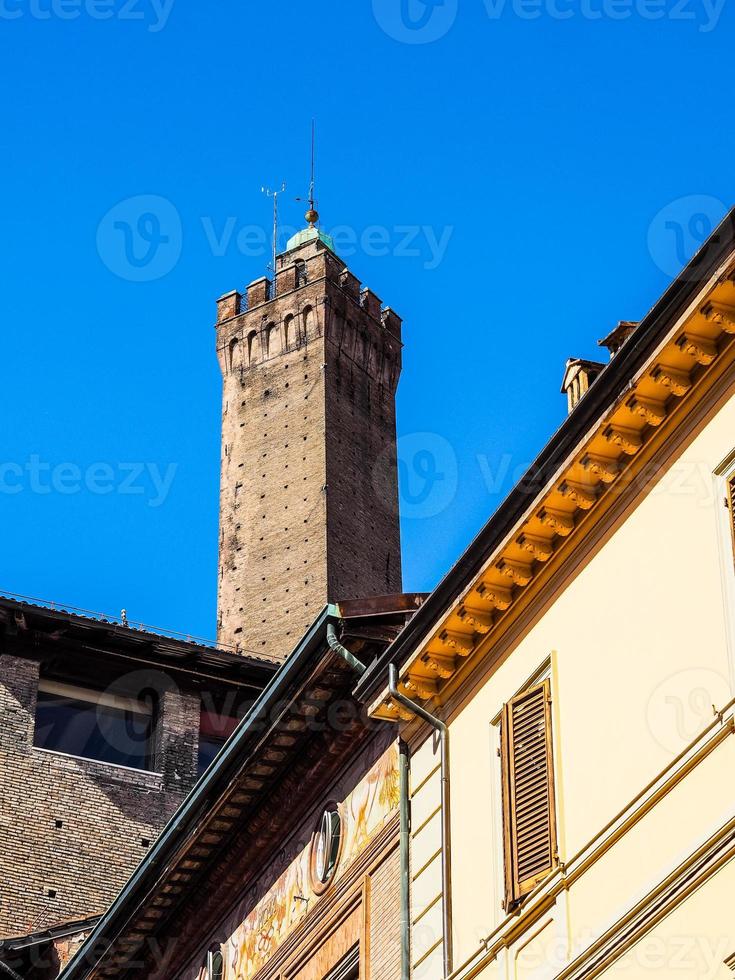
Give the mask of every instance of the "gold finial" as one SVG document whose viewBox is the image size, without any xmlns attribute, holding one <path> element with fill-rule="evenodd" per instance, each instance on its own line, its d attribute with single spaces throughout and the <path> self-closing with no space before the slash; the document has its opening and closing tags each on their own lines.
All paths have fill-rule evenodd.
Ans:
<svg viewBox="0 0 735 980">
<path fill-rule="evenodd" d="M 304 218 L 311 230 L 318 224 L 320 216 L 316 209 L 315 190 L 315 121 L 312 119 L 311 148 L 311 170 L 308 201 L 309 206 Z M 301 201 L 304 199 L 300 197 L 296 201 Z"/>
</svg>

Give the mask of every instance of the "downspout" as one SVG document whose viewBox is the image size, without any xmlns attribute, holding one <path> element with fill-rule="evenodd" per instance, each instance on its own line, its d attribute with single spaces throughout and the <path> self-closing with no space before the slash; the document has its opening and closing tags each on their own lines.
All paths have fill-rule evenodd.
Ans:
<svg viewBox="0 0 735 980">
<path fill-rule="evenodd" d="M 0 958 L 0 971 L 1 971 L 11 978 L 11 980 L 23 980 L 23 977 L 14 970 L 6 963 Z"/>
<path fill-rule="evenodd" d="M 400 738 L 399 743 L 399 784 L 400 806 L 400 868 L 401 884 L 400 888 L 401 910 L 401 980 L 410 980 L 410 823 L 409 778 L 410 761 L 408 745 Z"/>
<path fill-rule="evenodd" d="M 398 671 L 395 664 L 389 664 L 389 692 L 392 698 L 409 712 L 425 721 L 439 733 L 441 760 L 441 804 L 442 808 L 441 831 L 442 877 L 443 974 L 445 980 L 451 976 L 453 969 L 452 917 L 451 908 L 451 842 L 450 809 L 449 752 L 449 734 L 447 726 L 423 707 L 410 699 L 398 689 Z M 402 887 L 401 897 L 406 900 L 406 906 L 402 911 L 403 928 L 408 932 L 409 926 L 409 914 L 407 890 L 405 895 Z M 402 801 L 402 812 L 408 809 L 408 781 L 406 776 L 406 799 Z M 408 937 L 402 937 L 402 950 L 408 942 Z M 408 878 L 407 865 L 404 872 Z M 401 781 L 401 788 L 405 789 Z"/>
<path fill-rule="evenodd" d="M 334 622 L 330 620 L 327 624 L 327 632 L 326 636 L 329 647 L 343 659 L 354 670 L 361 676 L 366 672 L 366 666 L 351 653 L 338 639 L 336 629 Z"/>
</svg>

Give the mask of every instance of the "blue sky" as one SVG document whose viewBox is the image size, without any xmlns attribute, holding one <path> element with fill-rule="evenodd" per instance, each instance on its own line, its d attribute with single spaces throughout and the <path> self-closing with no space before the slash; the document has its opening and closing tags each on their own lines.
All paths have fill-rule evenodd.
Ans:
<svg viewBox="0 0 735 980">
<path fill-rule="evenodd" d="M 354 272 L 404 317 L 406 348 L 398 408 L 402 453 L 404 587 L 429 590 L 450 566 L 564 417 L 565 405 L 558 389 L 568 355 L 598 356 L 596 341 L 620 319 L 640 319 L 728 205 L 734 203 L 731 43 L 735 15 L 718 0 L 342 0 L 297 3 L 232 0 L 0 0 L 2 211 L 0 312 L 3 324 L 0 588 L 99 610 L 211 638 L 215 626 L 220 397 L 213 328 L 215 297 L 264 273 L 271 206 L 259 189 L 285 180 L 283 223 L 300 224 L 307 183 L 310 118 L 318 120 L 318 193 L 324 228 L 338 228 L 342 251 Z"/>
</svg>

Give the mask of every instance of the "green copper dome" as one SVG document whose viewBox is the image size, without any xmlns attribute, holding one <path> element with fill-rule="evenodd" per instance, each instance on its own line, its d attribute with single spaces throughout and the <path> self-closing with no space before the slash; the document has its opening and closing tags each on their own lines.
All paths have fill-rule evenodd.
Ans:
<svg viewBox="0 0 735 980">
<path fill-rule="evenodd" d="M 323 242 L 331 251 L 335 252 L 334 242 L 331 236 L 313 226 L 300 231 L 289 239 L 286 245 L 286 252 L 317 239 Z"/>
</svg>

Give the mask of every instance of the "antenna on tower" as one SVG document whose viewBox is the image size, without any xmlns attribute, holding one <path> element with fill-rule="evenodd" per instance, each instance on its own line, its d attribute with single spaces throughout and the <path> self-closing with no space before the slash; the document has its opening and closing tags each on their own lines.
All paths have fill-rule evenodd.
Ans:
<svg viewBox="0 0 735 980">
<path fill-rule="evenodd" d="M 305 218 L 310 227 L 314 227 L 319 222 L 319 215 L 316 209 L 315 190 L 315 120 L 312 118 L 311 137 L 311 158 L 310 179 L 308 203 L 309 207 L 306 213 Z M 301 201 L 304 199 L 299 197 L 296 201 Z"/>
<path fill-rule="evenodd" d="M 260 189 L 266 196 L 273 199 L 273 227 L 272 250 L 272 258 L 271 269 L 273 277 L 273 284 L 275 289 L 277 248 L 278 246 L 278 196 L 286 190 L 286 182 L 284 181 L 279 189 L 273 190 L 264 186 Z"/>
</svg>

